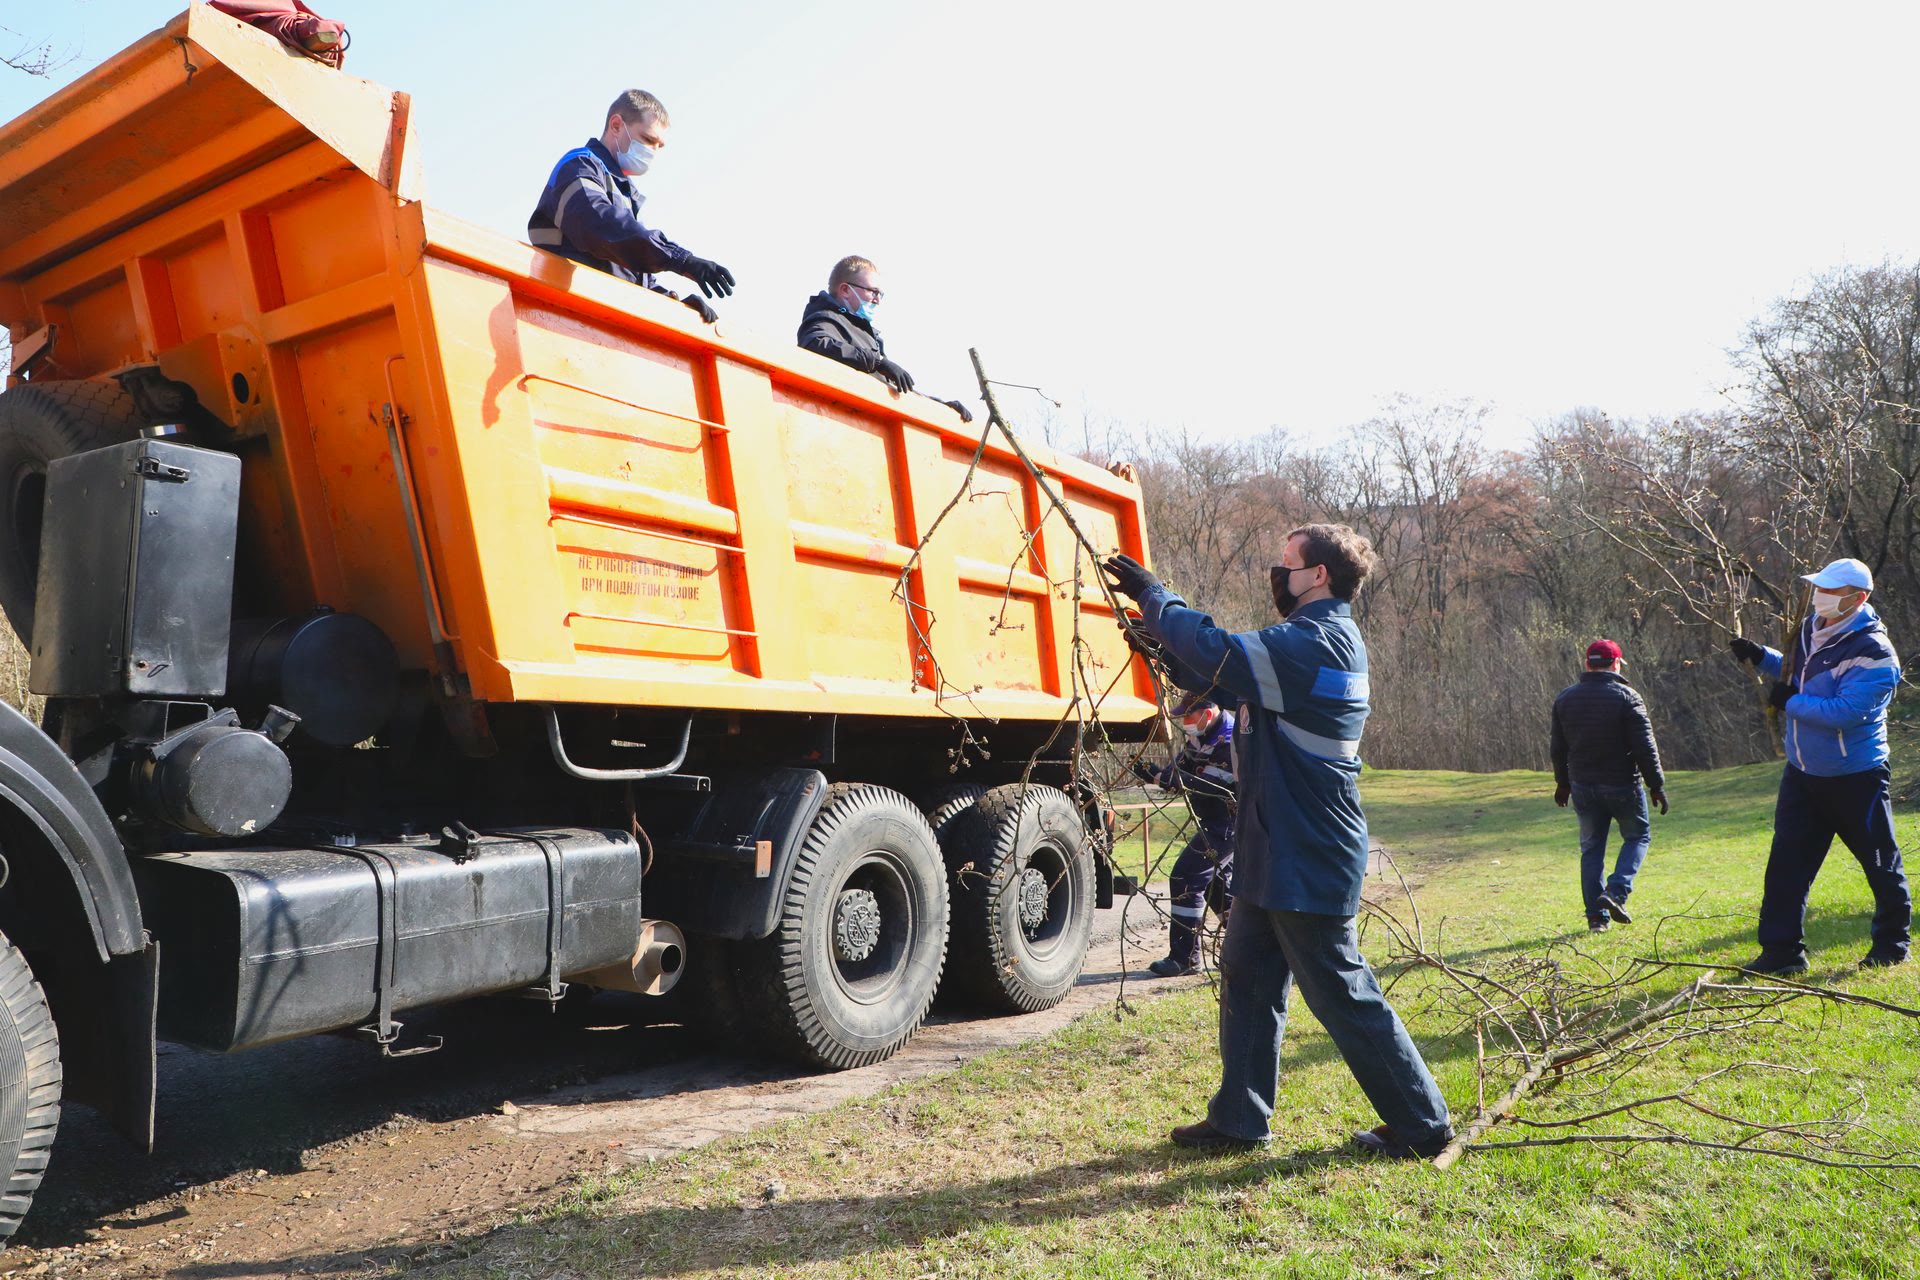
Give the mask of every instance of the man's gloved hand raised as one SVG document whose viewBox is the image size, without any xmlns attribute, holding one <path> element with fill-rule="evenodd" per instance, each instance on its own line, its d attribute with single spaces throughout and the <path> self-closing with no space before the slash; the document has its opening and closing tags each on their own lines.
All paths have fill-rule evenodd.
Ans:
<svg viewBox="0 0 1920 1280">
<path fill-rule="evenodd" d="M 1771 706 L 1784 711 L 1788 701 L 1797 691 L 1789 683 L 1782 681 L 1776 681 L 1769 690 L 1768 701 Z"/>
<path fill-rule="evenodd" d="M 1744 637 L 1736 636 L 1729 639 L 1728 648 L 1736 659 L 1756 667 L 1765 656 L 1765 649 L 1760 645 Z"/>
<path fill-rule="evenodd" d="M 696 282 L 707 297 L 726 297 L 731 295 L 735 286 L 735 279 L 730 271 L 716 262 L 698 257 L 690 257 L 679 270 L 680 274 Z"/>
<path fill-rule="evenodd" d="M 1568 806 L 1571 794 L 1569 785 L 1558 785 L 1554 793 L 1554 801 L 1556 806 L 1564 808 Z"/>
<path fill-rule="evenodd" d="M 1110 577 L 1115 591 L 1135 601 L 1142 599 L 1149 589 L 1162 585 L 1157 577 L 1131 557 L 1121 554 L 1111 558 L 1101 566 Z"/>
<path fill-rule="evenodd" d="M 882 380 L 896 393 L 904 393 L 912 390 L 914 384 L 911 375 L 900 365 L 890 359 L 882 358 L 877 361 L 872 372 Z"/>
<path fill-rule="evenodd" d="M 700 296 L 691 294 L 680 299 L 684 305 L 696 311 L 706 323 L 712 324 L 718 321 L 719 313 Z"/>
</svg>

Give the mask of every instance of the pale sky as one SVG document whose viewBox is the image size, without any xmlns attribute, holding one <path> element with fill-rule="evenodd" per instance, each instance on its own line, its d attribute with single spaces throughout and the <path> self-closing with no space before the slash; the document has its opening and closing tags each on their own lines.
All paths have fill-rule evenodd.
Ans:
<svg viewBox="0 0 1920 1280">
<path fill-rule="evenodd" d="M 1497 437 L 1518 442 L 1531 422 L 1586 404 L 1625 416 L 1714 406 L 1745 323 L 1767 303 L 1839 264 L 1920 260 L 1920 167 L 1913 164 L 1912 58 L 1920 45 L 1920 6 L 1912 3 L 1219 3 L 1157 4 L 1072 0 L 556 0 L 543 6 L 487 0 L 324 0 L 314 6 L 353 29 L 349 71 L 413 92 L 432 205 L 518 238 L 553 160 L 600 129 L 606 104 L 622 87 L 650 88 L 673 113 L 670 143 L 643 182 L 650 224 L 739 277 L 725 315 L 769 335 L 788 335 L 835 258 L 857 251 L 879 262 L 889 295 L 878 318 L 891 353 L 939 396 L 973 392 L 966 348 L 978 346 L 996 378 L 1042 384 L 1076 410 L 1226 437 L 1277 425 L 1326 440 L 1395 393 L 1490 403 Z M 0 43 L 46 38 L 75 59 L 48 81 L 0 70 L 0 119 L 7 119 L 177 11 L 132 0 L 0 0 Z"/>
</svg>

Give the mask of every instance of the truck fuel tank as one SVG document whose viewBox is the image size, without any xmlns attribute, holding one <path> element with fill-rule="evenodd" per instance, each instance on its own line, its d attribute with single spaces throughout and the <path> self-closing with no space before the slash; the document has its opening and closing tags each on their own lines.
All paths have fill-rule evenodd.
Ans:
<svg viewBox="0 0 1920 1280">
<path fill-rule="evenodd" d="M 214 1051 L 245 1049 L 308 1033 L 370 1026 L 384 1008 L 396 1012 L 476 995 L 506 991 L 632 961 L 642 934 L 640 849 L 626 832 L 591 829 L 536 829 L 492 833 L 445 848 L 431 839 L 342 846 L 236 848 L 155 855 L 133 860 L 146 927 L 160 943 L 160 1036 Z"/>
</svg>

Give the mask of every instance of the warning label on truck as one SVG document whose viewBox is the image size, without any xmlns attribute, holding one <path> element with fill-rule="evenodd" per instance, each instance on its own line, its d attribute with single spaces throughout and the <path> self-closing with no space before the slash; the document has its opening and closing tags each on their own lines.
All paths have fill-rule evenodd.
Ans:
<svg viewBox="0 0 1920 1280">
<path fill-rule="evenodd" d="M 696 600 L 701 597 L 705 578 L 712 575 L 714 569 L 650 559 L 577 551 L 574 556 L 580 572 L 581 591 L 647 599 Z"/>
</svg>

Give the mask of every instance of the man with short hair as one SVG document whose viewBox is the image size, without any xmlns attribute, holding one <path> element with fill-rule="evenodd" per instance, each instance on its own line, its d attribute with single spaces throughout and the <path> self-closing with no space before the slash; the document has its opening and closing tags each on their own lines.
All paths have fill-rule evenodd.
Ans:
<svg viewBox="0 0 1920 1280">
<path fill-rule="evenodd" d="M 884 296 L 876 265 L 864 256 L 850 255 L 837 262 L 830 273 L 827 289 L 807 300 L 796 338 L 800 347 L 877 377 L 897 395 L 914 391 L 914 380 L 903 367 L 886 356 L 883 342 L 873 321 Z M 971 412 L 960 400 L 939 400 L 967 422 L 973 421 Z"/>
<path fill-rule="evenodd" d="M 1867 968 L 1904 963 L 1910 953 L 1911 896 L 1891 818 L 1887 710 L 1901 679 L 1901 665 L 1877 613 L 1866 603 L 1874 587 L 1870 568 L 1857 559 L 1842 558 L 1803 578 L 1812 588 L 1810 613 L 1796 635 L 1792 657 L 1738 636 L 1728 643 L 1735 657 L 1776 678 L 1768 699 L 1782 713 L 1787 761 L 1778 791 L 1773 839 L 1766 869 L 1758 933 L 1761 952 L 1746 968 L 1753 973 L 1785 975 L 1809 968 L 1804 938 L 1805 913 L 1812 885 L 1837 834 L 1860 863 L 1876 901 L 1871 947 L 1860 963 Z"/>
<path fill-rule="evenodd" d="M 551 173 L 528 225 L 529 243 L 682 302 L 711 324 L 719 315 L 700 295 L 681 296 L 657 283 L 657 273 L 678 274 L 695 282 L 706 297 L 729 297 L 736 283 L 730 271 L 717 263 L 694 254 L 639 221 L 644 197 L 635 190 L 632 180 L 647 172 L 668 138 L 669 120 L 665 106 L 652 94 L 638 89 L 622 92 L 609 107 L 602 135 L 563 155 Z"/>
<path fill-rule="evenodd" d="M 1612 922 L 1631 923 L 1625 906 L 1650 844 L 1649 795 L 1664 816 L 1669 810 L 1658 750 L 1645 703 L 1621 673 L 1623 663 L 1620 645 L 1605 638 L 1594 641 L 1586 650 L 1586 669 L 1579 680 L 1558 694 L 1551 712 L 1551 756 L 1556 786 L 1554 802 L 1563 809 L 1571 802 L 1579 818 L 1583 897 L 1590 931 L 1606 931 Z M 1610 878 L 1604 875 L 1607 838 L 1617 820 L 1623 841 Z"/>
<path fill-rule="evenodd" d="M 1365 646 L 1352 617 L 1351 602 L 1375 562 L 1370 542 L 1346 525 L 1310 524 L 1293 531 L 1270 578 L 1280 624 L 1232 635 L 1186 604 L 1145 568 L 1125 555 L 1105 562 L 1118 592 L 1138 601 L 1143 629 L 1165 650 L 1175 683 L 1199 693 L 1222 690 L 1240 703 L 1235 735 L 1239 797 L 1234 896 L 1220 959 L 1222 1079 L 1203 1120 L 1172 1130 L 1172 1142 L 1198 1149 L 1250 1149 L 1268 1142 L 1289 998 L 1295 981 L 1384 1123 L 1352 1136 L 1362 1151 L 1398 1158 L 1432 1157 L 1453 1138 L 1447 1106 L 1432 1076 L 1358 949 L 1355 923 L 1369 852 L 1367 826 L 1359 801 L 1360 739 L 1370 697 Z"/>
</svg>

